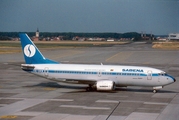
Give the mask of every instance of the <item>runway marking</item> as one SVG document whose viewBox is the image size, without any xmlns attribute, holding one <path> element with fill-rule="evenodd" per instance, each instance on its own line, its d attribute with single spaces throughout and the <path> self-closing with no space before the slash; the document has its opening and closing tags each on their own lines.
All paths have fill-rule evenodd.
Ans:
<svg viewBox="0 0 179 120">
<path fill-rule="evenodd" d="M 143 103 L 145 101 L 139 101 L 127 100 L 121 100 L 118 102 L 125 102 L 129 103 L 127 102 L 131 103 L 129 102 L 136 103 Z"/>
<path fill-rule="evenodd" d="M 143 62 L 145 63 L 141 63 L 147 65 L 151 63 L 149 62 Z"/>
<path fill-rule="evenodd" d="M 49 99 L 52 101 L 68 101 L 66 102 L 75 101 L 72 99 Z"/>
<path fill-rule="evenodd" d="M 51 91 L 56 90 L 56 88 L 52 88 L 48 87 L 47 88 L 43 88 L 44 90 Z"/>
<path fill-rule="evenodd" d="M 148 104 L 155 105 L 168 105 L 168 103 L 163 103 L 151 102 L 144 102 L 144 104 Z"/>
<path fill-rule="evenodd" d="M 68 52 L 60 56 L 54 56 L 56 57 L 51 56 L 50 58 L 55 59 L 64 58 L 62 57 L 72 56 L 72 55 L 84 53 L 84 51 L 79 51 L 69 50 Z"/>
<path fill-rule="evenodd" d="M 104 107 L 85 107 L 82 109 L 91 109 L 95 110 L 93 109 L 98 110 L 108 110 L 112 108 Z"/>
<path fill-rule="evenodd" d="M 105 60 L 107 63 L 108 61 L 115 62 L 120 62 L 118 61 L 122 62 L 125 62 L 127 58 L 128 59 L 133 53 L 133 51 L 122 51 L 124 52 L 120 52 L 112 56 Z"/>
<path fill-rule="evenodd" d="M 47 113 L 45 112 L 31 112 L 27 111 L 27 112 L 22 111 L 24 112 L 21 111 L 19 112 L 13 113 L 13 115 L 22 116 L 31 116 L 33 117 L 43 114 Z"/>
<path fill-rule="evenodd" d="M 26 98 L 14 98 L 6 97 L 6 99 L 15 99 L 19 100 L 28 99 Z M 4 97 L 0 97 L 0 99 L 4 99 Z"/>
<path fill-rule="evenodd" d="M 0 118 L 5 119 L 14 119 L 18 117 L 14 115 L 7 115 L 5 116 L 1 116 Z"/>
<path fill-rule="evenodd" d="M 10 60 L 7 62 L 17 62 L 14 60 Z"/>
<path fill-rule="evenodd" d="M 136 109 L 145 110 L 151 110 L 151 108 L 138 108 Z M 161 108 L 155 108 L 155 110 L 161 110 Z"/>
<path fill-rule="evenodd" d="M 74 99 L 44 99 L 44 100 L 57 101 L 74 101 Z M 6 99 L 10 99 L 23 100 L 31 100 L 33 99 L 23 98 L 11 98 L 7 97 Z M 0 97 L 0 99 L 5 99 L 2 97 Z M 8 105 L 6 104 L 0 104 L 1 105 Z M 35 98 L 34 100 L 36 100 Z"/>
<path fill-rule="evenodd" d="M 119 101 L 111 100 L 98 100 L 95 102 L 107 103 L 119 103 Z"/>
<path fill-rule="evenodd" d="M 115 57 L 119 54 L 122 52 L 120 52 L 112 56 L 105 60 L 106 62 Z"/>
<path fill-rule="evenodd" d="M 100 110 L 108 110 L 112 108 L 106 107 L 90 107 L 77 105 L 60 105 L 59 107 L 72 108 L 78 108 L 83 109 L 87 109 Z"/>
<path fill-rule="evenodd" d="M 60 107 L 61 107 L 74 108 L 82 108 L 82 110 L 85 106 L 73 105 L 60 105 Z"/>
</svg>

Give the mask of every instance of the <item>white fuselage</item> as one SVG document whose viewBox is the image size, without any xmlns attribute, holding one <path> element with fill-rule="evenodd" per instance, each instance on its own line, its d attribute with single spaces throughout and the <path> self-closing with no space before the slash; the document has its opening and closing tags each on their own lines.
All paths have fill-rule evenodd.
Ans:
<svg viewBox="0 0 179 120">
<path fill-rule="evenodd" d="M 32 41 L 27 34 L 21 32 L 20 36 L 22 49 L 24 55 L 25 63 L 27 64 L 22 64 L 21 67 L 23 70 L 46 78 L 52 80 L 59 82 L 67 82 L 81 84 L 87 84 L 90 86 L 86 89 L 88 90 L 95 89 L 101 91 L 107 91 L 114 90 L 116 86 L 148 86 L 153 87 L 154 92 L 156 92 L 156 89 L 159 89 L 166 85 L 170 84 L 174 82 L 175 82 L 175 78 L 166 74 L 164 71 L 157 69 L 148 67 L 130 66 L 126 66 L 104 65 L 95 65 L 73 64 L 58 64 L 58 62 L 49 59 L 44 57 Z"/>
<path fill-rule="evenodd" d="M 25 70 L 27 71 L 40 76 L 59 82 L 72 82 L 82 84 L 94 84 L 98 81 L 102 81 L 107 80 L 112 81 L 114 82 L 116 86 L 147 86 L 151 87 L 164 86 L 170 84 L 174 82 L 174 78 L 168 75 L 163 71 L 158 69 L 148 67 L 128 66 L 124 66 L 104 65 L 93 65 L 73 64 L 24 64 L 21 66 L 34 66 L 34 70 Z"/>
</svg>

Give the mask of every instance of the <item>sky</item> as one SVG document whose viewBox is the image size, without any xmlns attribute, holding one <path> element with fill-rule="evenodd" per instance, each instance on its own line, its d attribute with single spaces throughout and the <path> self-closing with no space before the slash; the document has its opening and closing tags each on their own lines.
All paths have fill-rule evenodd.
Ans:
<svg viewBox="0 0 179 120">
<path fill-rule="evenodd" d="M 110 32 L 123 33 L 127 32 L 150 33 L 157 35 L 167 35 L 170 33 L 179 33 L 179 0 L 0 0 L 0 32 L 35 32 L 38 28 L 40 32 L 86 32 L 90 33 L 95 32 Z"/>
</svg>

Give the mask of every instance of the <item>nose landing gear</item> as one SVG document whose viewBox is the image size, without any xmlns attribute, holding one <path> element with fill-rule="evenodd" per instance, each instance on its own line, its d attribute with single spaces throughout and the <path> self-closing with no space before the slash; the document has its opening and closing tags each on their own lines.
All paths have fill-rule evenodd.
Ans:
<svg viewBox="0 0 179 120">
<path fill-rule="evenodd" d="M 155 89 L 154 88 L 153 93 L 156 93 L 158 91 Z"/>
<path fill-rule="evenodd" d="M 156 91 L 163 88 L 163 86 L 155 86 L 157 87 L 153 87 L 153 93 L 154 93 L 158 92 Z"/>
</svg>

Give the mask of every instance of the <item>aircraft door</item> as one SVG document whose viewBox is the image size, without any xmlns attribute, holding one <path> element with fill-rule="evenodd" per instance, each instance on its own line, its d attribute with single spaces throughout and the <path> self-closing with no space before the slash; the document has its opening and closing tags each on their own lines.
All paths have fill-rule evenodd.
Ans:
<svg viewBox="0 0 179 120">
<path fill-rule="evenodd" d="M 152 71 L 150 70 L 148 71 L 147 72 L 147 80 L 152 80 Z"/>
<path fill-rule="evenodd" d="M 47 77 L 48 77 L 48 72 L 49 68 L 47 67 L 45 67 L 44 70 L 44 76 Z"/>
<path fill-rule="evenodd" d="M 98 71 L 98 77 L 101 77 L 101 71 Z"/>
</svg>

